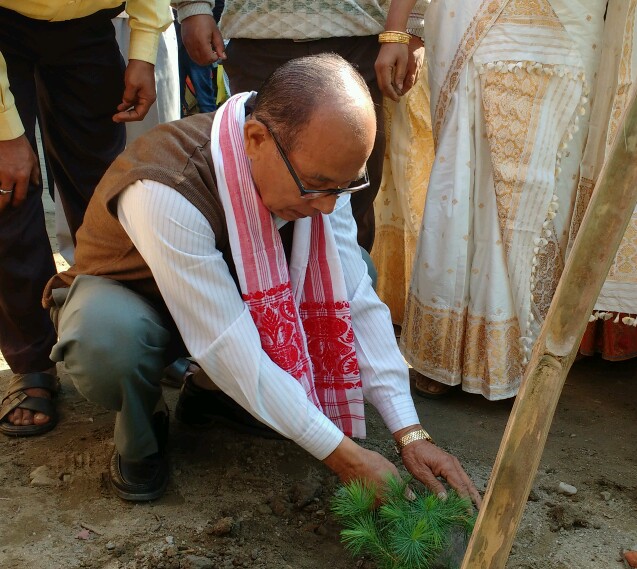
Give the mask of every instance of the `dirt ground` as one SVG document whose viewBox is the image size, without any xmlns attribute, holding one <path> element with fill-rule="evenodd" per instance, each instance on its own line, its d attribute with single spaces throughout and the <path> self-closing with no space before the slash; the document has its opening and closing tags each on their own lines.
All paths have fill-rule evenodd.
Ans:
<svg viewBox="0 0 637 569">
<path fill-rule="evenodd" d="M 370 560 L 352 558 L 339 543 L 339 527 L 331 517 L 329 503 L 338 482 L 322 464 L 290 442 L 258 439 L 219 427 L 197 431 L 174 422 L 171 426 L 172 480 L 164 497 L 152 503 L 132 504 L 118 499 L 109 490 L 107 468 L 112 447 L 113 414 L 83 401 L 60 366 L 63 390 L 59 399 L 60 425 L 48 435 L 32 439 L 0 439 L 0 568 L 72 569 L 82 567 L 112 569 L 221 569 L 239 567 L 258 569 L 374 569 Z M 507 567 L 511 569 L 622 569 L 622 549 L 637 549 L 637 362 L 610 363 L 590 358 L 576 363 L 567 381 L 528 504 Z M 478 396 L 457 392 L 445 400 L 431 401 L 415 397 L 420 418 L 440 446 L 457 455 L 480 489 L 484 490 L 511 408 L 511 401 L 489 402 Z M 369 438 L 363 444 L 395 460 L 390 437 L 377 415 L 370 409 L 368 426 Z M 568 496 L 558 491 L 560 481 L 574 486 L 578 493 Z M 10 374 L 0 359 L 0 387 L 6 384 Z M 174 409 L 178 391 L 167 388 L 169 406 Z"/>
</svg>

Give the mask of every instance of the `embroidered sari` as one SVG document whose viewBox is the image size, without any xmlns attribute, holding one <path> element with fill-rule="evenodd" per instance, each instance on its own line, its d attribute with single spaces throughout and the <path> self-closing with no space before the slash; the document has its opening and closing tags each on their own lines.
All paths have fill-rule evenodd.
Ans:
<svg viewBox="0 0 637 569">
<path fill-rule="evenodd" d="M 619 134 L 619 120 L 630 99 L 637 73 L 637 0 L 610 0 L 604 29 L 601 61 L 595 87 L 595 96 L 591 113 L 591 127 L 583 159 L 571 235 L 574 239 L 605 160 L 615 139 Z M 599 351 L 606 360 L 622 360 L 637 356 L 637 210 L 633 215 L 597 302 L 581 346 L 581 352 L 588 355 Z"/>
<path fill-rule="evenodd" d="M 405 305 L 414 259 L 429 177 L 434 157 L 434 152 L 429 105 L 430 95 L 427 80 L 426 64 L 421 71 L 419 79 L 409 92 L 397 103 L 386 97 L 383 101 L 386 148 L 381 185 L 374 206 L 376 222 L 375 239 L 372 257 L 378 273 L 377 294 L 390 310 L 393 324 L 402 324 L 405 311 Z"/>
<path fill-rule="evenodd" d="M 422 374 L 449 385 L 461 384 L 464 390 L 495 400 L 516 395 L 531 350 L 549 306 L 563 268 L 577 184 L 579 162 L 586 135 L 589 81 L 597 66 L 599 51 L 593 44 L 601 35 L 606 0 L 474 0 L 462 3 L 451 0 L 433 0 L 427 14 L 425 37 L 430 76 L 433 133 L 436 149 L 402 331 L 401 348 L 407 361 Z"/>
</svg>

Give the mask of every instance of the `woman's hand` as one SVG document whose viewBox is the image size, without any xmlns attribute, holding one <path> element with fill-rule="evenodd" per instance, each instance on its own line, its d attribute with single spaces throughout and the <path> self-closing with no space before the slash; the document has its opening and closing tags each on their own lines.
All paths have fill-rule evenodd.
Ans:
<svg viewBox="0 0 637 569">
<path fill-rule="evenodd" d="M 375 67 L 378 85 L 382 93 L 394 101 L 398 101 L 403 94 L 404 81 L 406 76 L 409 57 L 409 47 L 407 44 L 393 43 L 385 43 L 380 46 L 379 54 L 375 63 Z"/>
</svg>

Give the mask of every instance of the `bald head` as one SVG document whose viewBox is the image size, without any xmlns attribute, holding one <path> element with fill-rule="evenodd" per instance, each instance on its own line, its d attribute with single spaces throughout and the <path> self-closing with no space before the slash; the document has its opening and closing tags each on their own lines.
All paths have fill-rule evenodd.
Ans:
<svg viewBox="0 0 637 569">
<path fill-rule="evenodd" d="M 369 137 L 370 125 L 375 125 L 373 101 L 363 78 L 346 60 L 335 54 L 321 54 L 291 60 L 277 69 L 263 84 L 257 96 L 253 116 L 261 120 L 276 132 L 284 149 L 288 151 L 302 143 L 298 135 L 317 117 L 330 117 L 347 126 L 348 132 L 354 137 L 363 139 Z"/>
</svg>

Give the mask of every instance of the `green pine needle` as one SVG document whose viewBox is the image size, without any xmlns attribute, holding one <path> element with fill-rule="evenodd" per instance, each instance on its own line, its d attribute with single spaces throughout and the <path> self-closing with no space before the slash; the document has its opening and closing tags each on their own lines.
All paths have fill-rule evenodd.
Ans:
<svg viewBox="0 0 637 569">
<path fill-rule="evenodd" d="M 344 520 L 354 520 L 373 510 L 377 490 L 375 486 L 367 484 L 359 480 L 355 480 L 348 484 L 339 487 L 336 494 L 333 504 L 333 511 L 338 518 Z"/>
<path fill-rule="evenodd" d="M 446 500 L 442 500 L 427 490 L 416 493 L 416 498 L 410 501 L 405 498 L 405 491 L 409 481 L 393 478 L 388 481 L 383 498 L 384 504 L 375 509 L 376 488 L 360 481 L 354 481 L 340 487 L 332 502 L 332 512 L 344 527 L 340 534 L 346 548 L 355 556 L 368 555 L 375 561 L 380 569 L 429 569 L 444 550 L 449 546 L 452 533 L 460 532 L 467 536 L 472 531 L 476 516 L 472 512 L 471 502 L 450 490 Z"/>
</svg>

